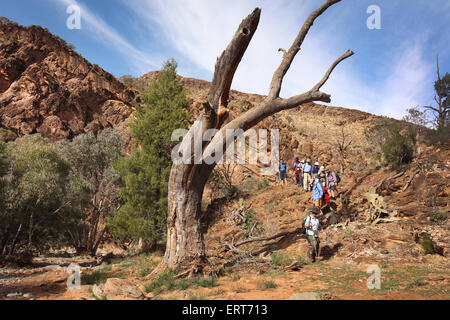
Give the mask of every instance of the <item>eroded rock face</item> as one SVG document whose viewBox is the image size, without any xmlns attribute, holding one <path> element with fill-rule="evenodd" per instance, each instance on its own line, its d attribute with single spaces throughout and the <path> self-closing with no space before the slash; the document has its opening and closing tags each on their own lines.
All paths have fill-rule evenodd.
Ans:
<svg viewBox="0 0 450 320">
<path fill-rule="evenodd" d="M 0 126 L 10 129 L 19 135 L 38 133 L 53 140 L 65 139 L 90 131 L 98 131 L 108 127 L 115 127 L 124 134 L 126 139 L 129 134 L 124 122 L 131 114 L 134 106 L 139 100 L 137 91 L 126 87 L 111 75 L 96 65 L 93 65 L 67 46 L 64 41 L 39 26 L 23 27 L 0 19 Z"/>
</svg>

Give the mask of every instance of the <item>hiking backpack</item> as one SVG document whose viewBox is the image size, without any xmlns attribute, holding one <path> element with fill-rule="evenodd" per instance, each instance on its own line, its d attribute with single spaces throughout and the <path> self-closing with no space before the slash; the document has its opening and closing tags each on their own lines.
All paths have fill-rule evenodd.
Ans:
<svg viewBox="0 0 450 320">
<path fill-rule="evenodd" d="M 341 178 L 340 178 L 339 174 L 336 173 L 336 177 L 337 183 L 340 183 L 341 182 Z"/>
<path fill-rule="evenodd" d="M 305 234 L 306 234 L 306 230 L 307 230 L 305 226 L 306 222 L 306 221 L 309 217 L 309 216 L 305 218 L 303 218 L 302 227 L 302 233 Z"/>
</svg>

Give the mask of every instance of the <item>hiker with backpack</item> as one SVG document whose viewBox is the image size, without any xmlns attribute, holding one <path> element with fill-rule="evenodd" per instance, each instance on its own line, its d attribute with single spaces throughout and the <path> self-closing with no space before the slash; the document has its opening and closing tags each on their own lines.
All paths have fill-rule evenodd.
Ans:
<svg viewBox="0 0 450 320">
<path fill-rule="evenodd" d="M 325 184 L 322 184 L 323 191 L 322 203 L 323 204 L 321 205 L 326 204 L 326 206 L 329 206 L 331 204 L 331 200 L 329 194 L 328 195 L 328 190 Z"/>
<path fill-rule="evenodd" d="M 326 180 L 325 167 L 322 165 L 319 170 L 318 174 L 319 182 L 323 185 L 321 186 L 326 186 Z"/>
<path fill-rule="evenodd" d="M 287 185 L 287 165 L 283 159 L 280 159 L 279 169 L 281 184 Z"/>
<path fill-rule="evenodd" d="M 316 258 L 319 254 L 319 247 L 320 243 L 319 238 L 319 231 L 321 228 L 320 222 L 317 216 L 319 212 L 319 209 L 314 207 L 311 212 L 311 213 L 308 217 L 304 219 L 303 223 L 304 233 L 306 233 L 307 239 L 311 247 L 308 253 L 309 258 L 314 262 Z"/>
<path fill-rule="evenodd" d="M 303 187 L 303 172 L 302 168 L 305 162 L 303 159 L 302 162 L 301 160 L 298 166 L 298 176 L 299 180 L 298 185 L 299 187 Z"/>
<path fill-rule="evenodd" d="M 312 192 L 312 196 L 313 206 L 319 208 L 322 206 L 321 201 L 323 197 L 324 193 L 323 192 L 323 188 L 321 184 L 320 183 L 318 178 L 315 178 L 313 182 Z"/>
<path fill-rule="evenodd" d="M 333 171 L 328 170 L 330 169 L 326 169 L 326 173 L 327 181 L 326 179 L 327 188 L 331 196 L 330 199 L 332 200 L 336 200 L 337 192 L 337 188 L 338 184 L 340 181 L 340 177 Z"/>
<path fill-rule="evenodd" d="M 313 167 L 312 168 L 312 177 L 313 179 L 318 178 L 318 174 L 320 169 L 319 168 L 319 164 L 320 166 L 319 162 L 315 162 Z"/>
<path fill-rule="evenodd" d="M 294 173 L 294 177 L 296 184 L 296 185 L 300 186 L 301 185 L 300 182 L 301 168 L 301 164 L 298 157 L 296 157 L 294 161 L 293 167 Z"/>
<path fill-rule="evenodd" d="M 302 165 L 303 181 L 303 186 L 305 191 L 311 191 L 312 173 L 311 159 L 307 159 L 303 166 Z"/>
</svg>

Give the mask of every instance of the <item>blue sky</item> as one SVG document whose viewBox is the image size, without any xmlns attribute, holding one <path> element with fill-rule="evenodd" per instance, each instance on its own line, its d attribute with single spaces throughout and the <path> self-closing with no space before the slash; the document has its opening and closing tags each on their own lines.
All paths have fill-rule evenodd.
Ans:
<svg viewBox="0 0 450 320">
<path fill-rule="evenodd" d="M 216 59 L 228 44 L 241 20 L 256 7 L 263 8 L 259 27 L 236 74 L 232 89 L 253 93 L 266 94 L 274 71 L 282 59 L 278 48 L 288 48 L 309 13 L 321 4 L 322 0 L 92 0 L 18 0 L 0 2 L 0 16 L 4 16 L 23 25 L 41 25 L 76 46 L 76 50 L 91 62 L 97 64 L 118 77 L 125 74 L 136 76 L 158 69 L 167 58 L 174 57 L 178 62 L 180 75 L 211 80 Z M 332 95 L 332 105 L 357 109 L 401 119 L 408 107 L 431 104 L 433 100 L 433 82 L 436 78 L 436 56 L 439 52 L 441 73 L 450 72 L 450 0 L 344 0 L 332 7 L 316 21 L 287 75 L 283 84 L 282 96 L 287 97 L 308 90 L 318 81 L 334 60 L 350 48 L 357 54 L 338 66 L 322 90 Z M 72 3 L 81 7 L 81 29 L 69 30 L 66 26 L 67 15 L 66 10 Z M 381 30 L 368 30 L 366 23 L 370 15 L 366 11 L 371 4 L 381 8 Z"/>
</svg>

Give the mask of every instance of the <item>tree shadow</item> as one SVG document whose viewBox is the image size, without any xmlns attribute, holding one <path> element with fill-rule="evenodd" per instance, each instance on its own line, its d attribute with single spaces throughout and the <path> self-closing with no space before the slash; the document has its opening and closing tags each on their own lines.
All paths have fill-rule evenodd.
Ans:
<svg viewBox="0 0 450 320">
<path fill-rule="evenodd" d="M 40 275 L 46 272 L 39 272 L 31 275 L 18 273 L 13 275 L 15 277 L 6 276 L 2 276 L 3 283 L 0 287 L 0 300 L 28 300 L 28 298 L 24 298 L 21 294 L 28 293 L 32 293 L 34 299 L 38 299 L 45 296 L 62 294 L 67 290 L 66 277 L 62 276 L 61 279 L 36 279 L 35 281 L 31 280 L 26 281 L 26 283 L 19 282 L 10 282 L 4 281 L 10 279 L 17 279 L 24 280 L 28 278 L 32 278 Z M 10 293 L 17 293 L 22 293 L 18 296 L 13 298 L 9 298 L 6 296 Z"/>
<path fill-rule="evenodd" d="M 320 250 L 320 254 L 322 257 L 322 261 L 326 261 L 330 259 L 334 256 L 336 255 L 336 254 L 343 245 L 342 243 L 339 243 L 335 244 L 331 247 L 328 245 L 323 246 Z"/>
<path fill-rule="evenodd" d="M 296 242 L 301 239 L 306 239 L 306 236 L 301 233 L 302 232 L 298 232 L 282 237 L 281 237 L 277 240 L 270 240 L 270 242 L 268 242 L 262 245 L 260 249 L 252 253 L 256 256 L 261 255 L 259 254 L 266 252 L 270 252 L 268 253 L 275 251 L 285 249 Z"/>
</svg>

